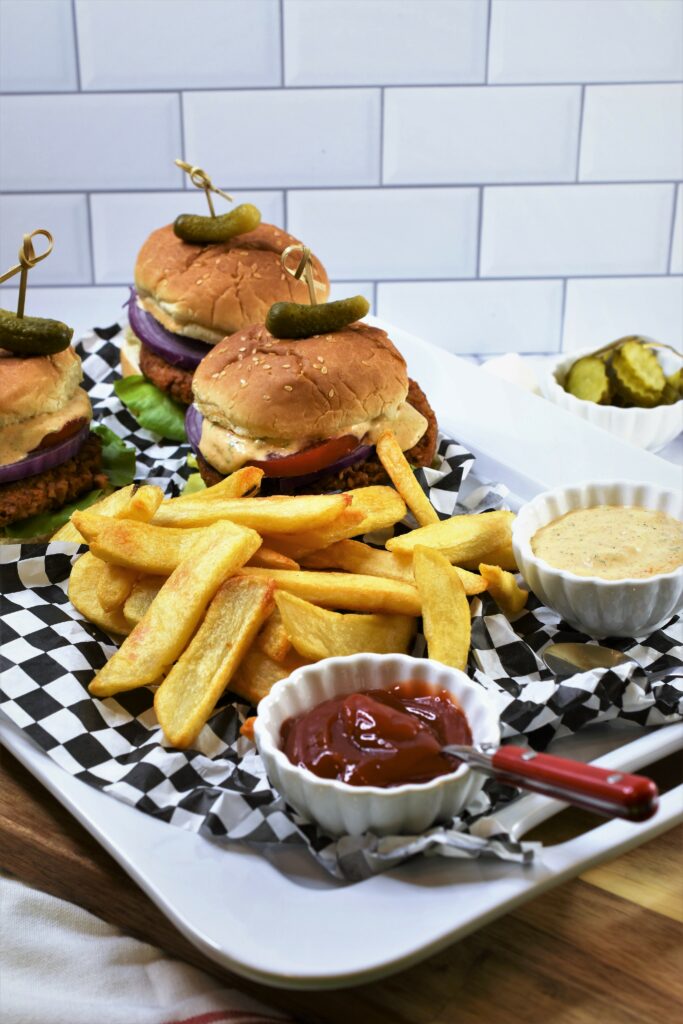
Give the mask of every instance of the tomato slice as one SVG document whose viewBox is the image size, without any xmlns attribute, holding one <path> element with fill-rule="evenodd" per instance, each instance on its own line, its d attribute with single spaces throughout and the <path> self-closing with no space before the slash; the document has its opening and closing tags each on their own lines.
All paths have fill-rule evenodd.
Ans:
<svg viewBox="0 0 683 1024">
<path fill-rule="evenodd" d="M 348 454 L 361 445 L 359 440 L 351 434 L 325 441 L 290 455 L 282 456 L 275 456 L 269 459 L 259 461 L 253 460 L 248 464 L 262 469 L 266 477 L 293 477 L 305 475 L 323 470 Z"/>
</svg>

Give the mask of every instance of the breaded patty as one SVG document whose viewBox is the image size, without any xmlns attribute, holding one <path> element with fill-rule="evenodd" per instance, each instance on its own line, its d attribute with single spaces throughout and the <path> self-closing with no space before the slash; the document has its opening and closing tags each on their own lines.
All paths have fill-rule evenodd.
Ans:
<svg viewBox="0 0 683 1024">
<path fill-rule="evenodd" d="M 108 479 L 101 469 L 101 438 L 96 434 L 90 433 L 83 446 L 76 455 L 57 467 L 24 479 L 0 485 L 0 528 L 35 515 L 56 510 L 92 489 L 108 487 Z"/>
<path fill-rule="evenodd" d="M 188 406 L 193 402 L 192 385 L 193 371 L 170 365 L 162 358 L 150 350 L 143 342 L 140 351 L 140 367 L 143 374 L 157 387 L 183 406 Z"/>
</svg>

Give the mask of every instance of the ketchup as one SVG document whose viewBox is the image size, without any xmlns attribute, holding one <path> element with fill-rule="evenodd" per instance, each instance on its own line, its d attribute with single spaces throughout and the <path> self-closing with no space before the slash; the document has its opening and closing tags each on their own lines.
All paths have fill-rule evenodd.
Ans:
<svg viewBox="0 0 683 1024">
<path fill-rule="evenodd" d="M 355 786 L 389 787 L 410 783 L 421 783 L 453 771 L 459 763 L 458 758 L 440 753 L 445 744 L 471 744 L 472 736 L 465 714 L 446 690 L 437 691 L 427 682 L 409 681 L 384 689 L 368 690 L 328 700 L 299 716 L 286 720 L 281 727 L 281 746 L 290 761 L 323 778 L 336 779 Z"/>
</svg>

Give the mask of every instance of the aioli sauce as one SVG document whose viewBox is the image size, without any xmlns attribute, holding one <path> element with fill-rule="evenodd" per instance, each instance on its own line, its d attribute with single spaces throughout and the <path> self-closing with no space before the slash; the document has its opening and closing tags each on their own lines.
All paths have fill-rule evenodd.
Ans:
<svg viewBox="0 0 683 1024">
<path fill-rule="evenodd" d="M 398 684 L 387 690 L 370 690 L 328 700 L 301 715 L 284 721 L 281 730 L 281 747 L 292 763 L 306 768 L 322 778 L 336 779 L 352 785 L 389 787 L 409 783 L 420 783 L 454 771 L 459 763 L 458 758 L 440 753 L 445 744 L 472 744 L 472 735 L 464 712 L 446 690 L 437 691 L 426 682 L 411 681 Z"/>
<path fill-rule="evenodd" d="M 555 567 L 566 570 L 580 576 L 591 576 L 614 580 L 630 578 L 644 578 L 673 571 L 683 563 L 683 523 L 663 512 L 632 506 L 613 506 L 604 505 L 569 512 L 538 530 L 530 540 L 533 553 Z"/>
</svg>

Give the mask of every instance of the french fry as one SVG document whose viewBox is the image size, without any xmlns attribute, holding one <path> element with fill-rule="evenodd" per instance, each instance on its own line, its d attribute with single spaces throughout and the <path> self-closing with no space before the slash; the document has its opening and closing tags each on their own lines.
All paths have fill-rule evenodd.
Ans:
<svg viewBox="0 0 683 1024">
<path fill-rule="evenodd" d="M 421 527 L 440 522 L 436 511 L 418 482 L 393 432 L 389 430 L 382 433 L 376 443 L 376 448 L 379 459 L 394 485 Z"/>
<path fill-rule="evenodd" d="M 489 512 L 480 514 L 454 516 L 437 524 L 422 527 L 405 534 L 391 538 L 386 543 L 387 550 L 400 553 L 412 551 L 419 545 L 439 550 L 453 563 L 458 564 L 462 561 L 476 558 L 482 561 L 487 561 L 487 553 L 505 542 L 509 529 L 508 521 L 497 512 Z"/>
<path fill-rule="evenodd" d="M 289 653 L 283 663 L 279 663 L 269 658 L 255 644 L 243 659 L 228 685 L 228 689 L 244 699 L 254 706 L 258 705 L 259 701 L 269 693 L 273 685 L 278 681 L 289 676 L 294 669 L 309 663 L 293 651 Z"/>
<path fill-rule="evenodd" d="M 391 487 L 380 485 L 372 485 L 349 490 L 344 493 L 352 498 L 352 507 L 363 512 L 363 519 L 360 525 L 359 533 L 368 533 L 393 526 L 406 516 L 406 505 L 400 494 Z"/>
<path fill-rule="evenodd" d="M 136 580 L 123 607 L 124 617 L 130 629 L 139 623 L 147 612 L 152 602 L 157 596 L 167 577 L 154 575 L 145 575 Z"/>
<path fill-rule="evenodd" d="M 104 609 L 110 611 L 117 609 L 122 609 L 139 574 L 132 570 L 102 562 L 100 574 L 97 585 L 98 598 Z"/>
<path fill-rule="evenodd" d="M 242 497 L 257 489 L 260 485 L 263 475 L 263 470 L 253 467 L 243 467 L 217 483 L 199 492 L 185 496 L 181 495 L 170 500 L 169 504 L 176 506 L 191 499 L 196 500 L 233 499 Z"/>
<path fill-rule="evenodd" d="M 309 569 L 323 569 L 332 568 L 341 569 L 348 572 L 364 574 L 399 580 L 414 585 L 414 578 L 411 554 L 403 555 L 372 547 L 361 542 L 346 540 L 302 559 L 302 566 Z M 486 590 L 486 582 L 481 576 L 454 566 L 469 597 Z"/>
<path fill-rule="evenodd" d="M 520 588 L 514 575 L 502 569 L 497 565 L 490 565 L 482 563 L 479 567 L 480 572 L 487 584 L 487 589 L 497 603 L 503 614 L 509 617 L 517 615 L 526 605 L 528 598 L 528 592 Z"/>
<path fill-rule="evenodd" d="M 327 546 L 341 539 L 353 536 L 360 532 L 365 513 L 348 505 L 334 521 L 326 526 L 293 534 L 283 534 L 267 538 L 268 545 L 292 559 L 297 561 L 306 554 Z"/>
<path fill-rule="evenodd" d="M 255 645 L 266 655 L 278 663 L 283 663 L 292 647 L 292 643 L 285 629 L 279 609 L 276 606 L 263 626 L 255 640 Z"/>
<path fill-rule="evenodd" d="M 88 511 L 103 517 L 112 517 L 117 515 L 121 509 L 125 507 L 134 491 L 135 485 L 131 484 L 102 498 L 89 507 Z M 71 519 L 52 535 L 51 541 L 66 541 L 79 543 L 84 543 L 84 538 L 73 523 L 73 514 Z"/>
<path fill-rule="evenodd" d="M 444 554 L 434 549 L 417 546 L 414 556 L 414 567 L 415 577 L 422 604 L 423 627 L 427 643 L 427 651 L 430 658 L 463 671 L 466 669 L 471 635 L 471 622 L 469 606 L 462 582 Z"/>
<path fill-rule="evenodd" d="M 274 549 L 266 546 L 262 545 L 252 557 L 248 564 L 254 566 L 264 568 L 287 570 L 298 570 L 300 567 L 298 562 Z"/>
<path fill-rule="evenodd" d="M 153 524 L 124 519 L 110 519 L 82 513 L 75 513 L 77 527 L 87 539 L 92 552 L 105 561 L 141 572 L 168 576 L 192 551 L 205 537 L 207 528 L 179 529 L 159 527 Z M 226 520 L 224 530 L 238 536 L 245 534 L 245 529 Z M 246 531 L 259 543 L 260 539 L 254 531 Z"/>
<path fill-rule="evenodd" d="M 286 633 L 299 654 L 313 661 L 325 658 L 349 655 L 361 652 L 386 653 L 407 653 L 416 629 L 416 618 L 402 615 L 362 614 L 340 613 L 321 608 L 284 591 L 276 593 L 276 601 Z"/>
<path fill-rule="evenodd" d="M 115 515 L 119 518 L 143 522 L 149 522 L 162 502 L 164 496 L 161 488 L 151 485 L 143 485 L 133 492 L 127 504 Z"/>
<path fill-rule="evenodd" d="M 186 647 L 206 609 L 221 583 L 243 565 L 258 547 L 259 538 L 247 530 L 237 535 L 226 523 L 216 523 L 209 529 L 201 542 L 194 547 L 190 556 L 180 563 L 163 586 L 143 617 L 118 650 L 92 681 L 89 688 L 91 695 L 103 697 L 155 682 L 165 673 Z M 249 570 L 259 573 L 266 570 Z"/>
<path fill-rule="evenodd" d="M 496 515 L 507 520 L 509 526 L 505 541 L 499 546 L 488 551 L 485 559 L 487 564 L 496 565 L 505 570 L 516 572 L 518 568 L 512 546 L 512 536 L 511 532 L 512 524 L 515 518 L 515 513 L 510 511 L 499 511 Z M 480 563 L 476 558 L 462 562 L 462 567 L 469 570 L 477 570 Z"/>
<path fill-rule="evenodd" d="M 186 748 L 196 739 L 259 629 L 273 607 L 273 585 L 254 579 L 235 577 L 224 583 L 211 601 L 203 621 L 187 648 L 162 682 L 155 694 L 154 705 L 161 728 L 172 745 L 181 749 Z"/>
<path fill-rule="evenodd" d="M 103 563 L 89 552 L 84 552 L 73 565 L 69 579 L 68 594 L 70 602 L 84 617 L 109 633 L 124 635 L 130 632 L 130 627 L 120 609 L 108 610 L 103 607 L 98 595 L 98 582 L 103 569 Z"/>
<path fill-rule="evenodd" d="M 352 500 L 345 494 L 281 496 L 229 499 L 218 498 L 208 501 L 195 494 L 178 503 L 165 502 L 160 506 L 153 520 L 154 525 L 169 527 L 198 527 L 225 520 L 257 530 L 261 534 L 293 533 L 322 526 L 333 521 Z"/>
<path fill-rule="evenodd" d="M 421 605 L 416 587 L 403 582 L 378 577 L 331 572 L 281 571 L 246 567 L 241 570 L 241 574 L 274 581 L 277 589 L 289 592 L 324 607 L 361 612 L 378 612 L 416 616 L 421 613 Z"/>
</svg>

